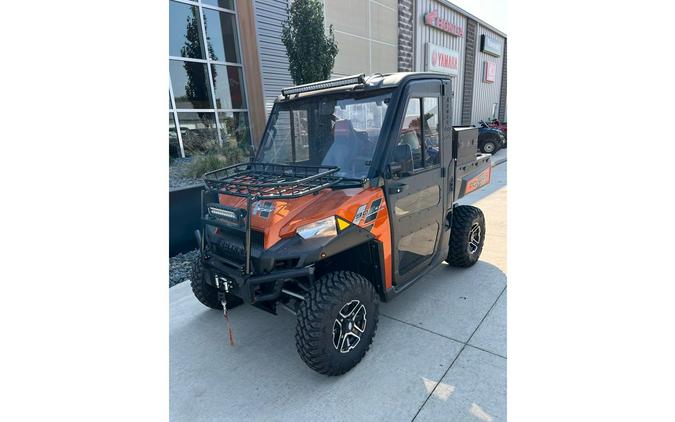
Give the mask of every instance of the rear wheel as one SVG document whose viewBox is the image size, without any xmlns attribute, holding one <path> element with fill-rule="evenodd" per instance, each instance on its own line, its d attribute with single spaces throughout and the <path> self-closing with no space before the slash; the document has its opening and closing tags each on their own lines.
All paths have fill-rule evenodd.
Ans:
<svg viewBox="0 0 675 422">
<path fill-rule="evenodd" d="M 492 154 L 496 152 L 497 148 L 497 144 L 495 141 L 491 140 L 487 140 L 482 144 L 481 149 L 482 152 Z"/>
<path fill-rule="evenodd" d="M 296 344 L 299 355 L 310 368 L 324 375 L 341 375 L 353 368 L 365 355 L 371 344 L 377 327 L 379 298 L 372 284 L 361 275 L 346 271 L 330 272 L 317 280 L 299 307 L 297 315 Z"/>
<path fill-rule="evenodd" d="M 211 277 L 211 273 L 203 265 L 201 258 L 199 256 L 192 262 L 192 269 L 191 286 L 194 296 L 204 305 L 210 308 L 220 310 L 224 309 L 218 297 L 218 289 L 206 283 L 207 277 Z M 228 309 L 231 309 L 243 303 L 241 299 L 228 293 L 226 297 Z"/>
<path fill-rule="evenodd" d="M 458 206 L 453 210 L 452 226 L 448 256 L 446 262 L 450 265 L 458 267 L 467 267 L 471 266 L 477 262 L 482 251 L 485 237 L 485 220 L 482 211 L 478 208 L 471 206 Z"/>
</svg>

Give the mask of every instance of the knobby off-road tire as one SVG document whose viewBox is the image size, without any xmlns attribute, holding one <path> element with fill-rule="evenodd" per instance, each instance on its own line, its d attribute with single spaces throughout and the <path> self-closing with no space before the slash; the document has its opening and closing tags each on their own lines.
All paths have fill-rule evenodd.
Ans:
<svg viewBox="0 0 675 422">
<path fill-rule="evenodd" d="M 194 295 L 201 303 L 210 308 L 218 310 L 222 310 L 223 308 L 218 296 L 218 292 L 216 288 L 206 283 L 206 277 L 211 277 L 211 272 L 204 268 L 200 257 L 198 256 L 193 261 L 192 266 L 191 287 Z M 243 301 L 239 298 L 228 293 L 226 297 L 228 308 L 228 310 L 240 305 Z"/>
<path fill-rule="evenodd" d="M 477 262 L 482 251 L 485 237 L 485 220 L 482 211 L 478 208 L 471 206 L 459 206 L 454 209 L 452 220 L 452 228 L 451 232 L 448 256 L 446 261 L 449 265 L 457 267 L 467 267 L 471 266 Z"/>
<path fill-rule="evenodd" d="M 377 328 L 378 318 L 379 297 L 371 283 L 361 275 L 346 271 L 337 271 L 326 274 L 316 281 L 297 311 L 296 344 L 299 355 L 310 368 L 322 374 L 333 376 L 344 374 L 360 362 L 370 347 Z M 355 335 L 360 336 L 357 341 Z"/>
</svg>

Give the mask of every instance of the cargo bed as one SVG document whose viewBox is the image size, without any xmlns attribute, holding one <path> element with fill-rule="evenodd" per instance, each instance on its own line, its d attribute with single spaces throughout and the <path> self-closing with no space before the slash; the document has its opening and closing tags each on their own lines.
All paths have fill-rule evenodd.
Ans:
<svg viewBox="0 0 675 422">
<path fill-rule="evenodd" d="M 490 183 L 491 174 L 491 159 L 492 155 L 478 152 L 478 129 L 474 127 L 456 127 L 452 128 L 452 152 L 455 163 L 454 181 L 455 181 L 453 202 L 454 201 Z"/>
</svg>

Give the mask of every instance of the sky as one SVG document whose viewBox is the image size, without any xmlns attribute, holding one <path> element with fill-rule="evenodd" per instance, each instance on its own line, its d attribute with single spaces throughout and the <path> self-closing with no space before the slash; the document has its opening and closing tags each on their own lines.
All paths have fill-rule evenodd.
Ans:
<svg viewBox="0 0 675 422">
<path fill-rule="evenodd" d="M 507 18 L 506 20 L 507 0 L 448 0 L 452 3 L 456 5 L 480 19 L 500 30 L 508 35 Z"/>
</svg>

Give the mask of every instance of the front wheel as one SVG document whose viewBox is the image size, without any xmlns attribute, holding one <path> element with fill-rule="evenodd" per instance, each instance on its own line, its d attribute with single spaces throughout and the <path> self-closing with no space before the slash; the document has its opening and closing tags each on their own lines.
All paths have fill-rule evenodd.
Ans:
<svg viewBox="0 0 675 422">
<path fill-rule="evenodd" d="M 365 278 L 359 274 L 347 271 L 336 271 L 325 275 L 315 282 L 306 298 L 300 305 L 297 313 L 296 344 L 299 355 L 310 368 L 322 374 L 334 376 L 344 374 L 359 363 L 370 347 L 377 327 L 379 298 L 372 284 Z"/>
<path fill-rule="evenodd" d="M 474 265 L 478 260 L 482 251 L 485 238 L 485 219 L 482 211 L 478 208 L 471 206 L 457 206 L 453 211 L 449 250 L 446 262 L 451 266 L 462 267 L 468 267 Z"/>
</svg>

